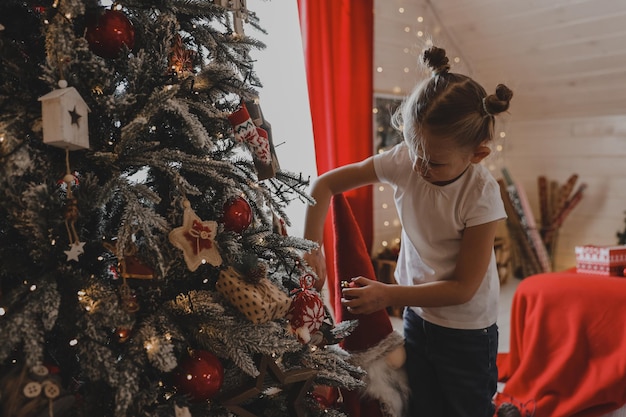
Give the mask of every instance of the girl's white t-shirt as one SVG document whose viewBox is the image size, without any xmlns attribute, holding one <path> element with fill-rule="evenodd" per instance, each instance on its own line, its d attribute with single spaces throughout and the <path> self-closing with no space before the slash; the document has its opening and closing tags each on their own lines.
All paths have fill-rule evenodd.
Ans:
<svg viewBox="0 0 626 417">
<path fill-rule="evenodd" d="M 404 142 L 383 153 L 374 156 L 374 167 L 379 180 L 392 186 L 394 190 L 394 199 L 402 226 L 401 245 L 395 275 L 398 284 L 405 285 L 448 279 L 454 271 L 464 229 L 469 227 L 507 218 L 498 183 L 486 168 L 478 164 L 473 164 L 453 183 L 442 186 L 431 184 L 413 170 L 408 148 Z M 441 326 L 460 329 L 478 329 L 487 327 L 495 323 L 498 315 L 499 281 L 495 256 L 492 250 L 491 261 L 481 284 L 472 299 L 464 304 L 441 307 L 410 307 L 425 320 Z"/>
</svg>

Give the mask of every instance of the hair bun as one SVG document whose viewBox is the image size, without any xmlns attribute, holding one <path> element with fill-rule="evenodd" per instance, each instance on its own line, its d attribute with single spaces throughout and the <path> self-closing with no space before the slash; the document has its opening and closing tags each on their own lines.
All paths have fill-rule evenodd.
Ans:
<svg viewBox="0 0 626 417">
<path fill-rule="evenodd" d="M 508 102 L 512 99 L 513 93 L 506 85 L 502 84 L 498 84 L 496 88 L 496 96 L 497 96 L 499 100 Z"/>
<path fill-rule="evenodd" d="M 513 92 L 506 85 L 502 84 L 498 84 L 496 88 L 495 94 L 488 95 L 484 100 L 483 104 L 485 112 L 489 115 L 495 115 L 508 110 L 510 101 L 513 96 Z"/>
<path fill-rule="evenodd" d="M 449 59 L 447 58 L 445 49 L 440 48 L 433 46 L 423 52 L 422 59 L 425 64 L 431 69 L 434 75 L 438 75 L 443 74 L 448 72 L 450 68 Z"/>
</svg>

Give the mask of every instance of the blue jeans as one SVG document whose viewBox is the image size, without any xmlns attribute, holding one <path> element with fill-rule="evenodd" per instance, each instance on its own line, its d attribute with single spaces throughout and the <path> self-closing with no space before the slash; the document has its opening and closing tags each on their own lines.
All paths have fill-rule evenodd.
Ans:
<svg viewBox="0 0 626 417">
<path fill-rule="evenodd" d="M 497 374 L 496 358 L 498 346 L 498 329 L 496 324 L 484 329 L 464 330 L 443 327 L 425 321 L 409 308 L 404 311 L 404 325 L 405 345 L 407 353 L 406 366 L 411 392 L 407 417 L 494 417 L 495 406 L 492 400 L 497 388 Z"/>
</svg>

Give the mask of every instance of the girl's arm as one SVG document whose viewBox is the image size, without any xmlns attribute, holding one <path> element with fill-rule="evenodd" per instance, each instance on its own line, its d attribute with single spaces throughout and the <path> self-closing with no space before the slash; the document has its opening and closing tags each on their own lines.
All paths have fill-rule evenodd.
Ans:
<svg viewBox="0 0 626 417">
<path fill-rule="evenodd" d="M 379 181 L 374 168 L 373 157 L 369 157 L 363 161 L 343 166 L 324 173 L 314 181 L 311 190 L 311 195 L 317 203 L 312 206 L 308 206 L 305 215 L 304 238 L 317 242 L 322 248 L 325 222 L 332 196 L 362 186 Z M 322 287 L 326 277 L 325 259 L 322 252 L 318 249 L 304 255 L 304 260 L 313 268 L 319 279 L 314 285 L 319 291 Z"/>
<path fill-rule="evenodd" d="M 470 300 L 478 289 L 487 270 L 491 258 L 498 220 L 465 229 L 463 236 L 455 270 L 451 278 L 410 286 L 404 286 L 385 284 L 362 277 L 358 277 L 354 281 L 357 285 L 353 288 L 343 289 L 343 296 L 342 303 L 350 309 L 354 314 L 367 314 L 391 306 L 401 307 L 406 306 L 437 307 L 462 304 Z"/>
</svg>

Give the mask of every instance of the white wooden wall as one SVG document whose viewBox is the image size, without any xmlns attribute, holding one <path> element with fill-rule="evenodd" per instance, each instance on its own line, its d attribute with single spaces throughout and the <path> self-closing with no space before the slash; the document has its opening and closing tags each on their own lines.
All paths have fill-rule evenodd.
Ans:
<svg viewBox="0 0 626 417">
<path fill-rule="evenodd" d="M 539 217 L 537 189 L 537 176 L 542 175 L 562 183 L 573 173 L 580 175 L 578 181 L 588 185 L 582 201 L 566 219 L 560 231 L 556 251 L 556 271 L 575 266 L 574 246 L 585 244 L 610 245 L 617 243 L 617 231 L 624 231 L 624 213 L 626 209 L 626 116 L 621 116 L 518 122 L 509 122 L 503 158 L 513 177 L 524 185 L 537 218 Z"/>
<path fill-rule="evenodd" d="M 578 184 L 585 182 L 588 186 L 581 202 L 566 219 L 560 231 L 556 248 L 555 269 L 561 270 L 575 266 L 574 247 L 582 244 L 611 245 L 617 243 L 617 231 L 624 231 L 624 219 L 626 207 L 626 116 L 566 119 L 550 119 L 530 121 L 516 121 L 511 117 L 506 123 L 506 139 L 496 142 L 504 147 L 493 161 L 495 165 L 494 174 L 497 178 L 500 164 L 506 166 L 516 181 L 522 183 L 528 195 L 535 217 L 539 219 L 537 176 L 542 175 L 563 184 L 573 172 L 579 175 Z M 377 185 L 374 189 L 374 242 L 371 254 L 375 255 L 383 249 L 383 241 L 392 246 L 400 231 L 389 186 L 381 189 Z"/>
</svg>

